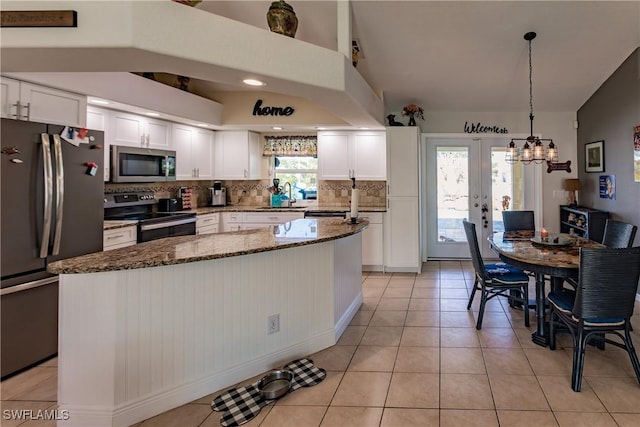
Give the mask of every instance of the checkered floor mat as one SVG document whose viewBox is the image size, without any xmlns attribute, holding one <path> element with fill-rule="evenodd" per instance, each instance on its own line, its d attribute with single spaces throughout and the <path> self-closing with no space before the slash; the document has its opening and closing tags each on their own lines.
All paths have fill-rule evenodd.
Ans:
<svg viewBox="0 0 640 427">
<path fill-rule="evenodd" d="M 257 387 L 257 383 L 229 390 L 215 398 L 211 405 L 213 410 L 223 412 L 220 419 L 220 425 L 227 427 L 239 426 L 249 421 L 258 415 L 262 407 L 272 402 L 274 400 L 264 400 L 260 395 Z M 284 370 L 291 370 L 294 374 L 293 383 L 289 391 L 291 392 L 301 387 L 307 387 L 315 385 L 321 382 L 326 376 L 326 372 L 324 369 L 315 367 L 312 360 L 303 358 L 291 362 L 284 366 Z"/>
</svg>

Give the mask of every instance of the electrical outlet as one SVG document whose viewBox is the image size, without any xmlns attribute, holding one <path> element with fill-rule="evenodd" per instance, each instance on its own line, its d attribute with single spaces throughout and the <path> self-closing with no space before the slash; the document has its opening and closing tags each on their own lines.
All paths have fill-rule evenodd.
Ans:
<svg viewBox="0 0 640 427">
<path fill-rule="evenodd" d="M 280 325 L 279 314 L 275 314 L 268 317 L 267 330 L 267 334 L 272 334 L 280 331 Z"/>
</svg>

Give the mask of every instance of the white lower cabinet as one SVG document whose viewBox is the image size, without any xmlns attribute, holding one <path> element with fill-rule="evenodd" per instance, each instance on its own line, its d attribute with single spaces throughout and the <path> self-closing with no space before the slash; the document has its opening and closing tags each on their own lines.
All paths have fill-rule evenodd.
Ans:
<svg viewBox="0 0 640 427">
<path fill-rule="evenodd" d="M 125 247 L 135 245 L 137 242 L 137 227 L 134 225 L 115 229 L 105 230 L 103 233 L 103 250 L 106 251 Z"/>
<path fill-rule="evenodd" d="M 304 218 L 304 212 L 299 212 L 228 212 L 222 213 L 222 228 L 224 232 L 232 231 L 256 229 L 266 227 L 270 225 L 279 225 L 297 219 Z"/>
<path fill-rule="evenodd" d="M 197 215 L 196 220 L 196 234 L 199 235 L 218 233 L 219 231 L 220 214 L 218 213 L 209 214 Z"/>
<path fill-rule="evenodd" d="M 363 271 L 382 271 L 384 262 L 383 256 L 384 252 L 383 241 L 383 213 L 373 213 L 361 212 L 360 217 L 369 221 L 369 226 L 362 233 L 362 265 Z"/>
<path fill-rule="evenodd" d="M 421 268 L 419 242 L 420 238 L 418 197 L 388 197 L 388 203 L 384 226 L 384 263 L 386 271 L 420 272 Z"/>
<path fill-rule="evenodd" d="M 221 212 L 222 231 L 225 232 L 234 231 L 238 231 L 242 229 L 243 218 L 243 214 L 240 212 Z"/>
</svg>

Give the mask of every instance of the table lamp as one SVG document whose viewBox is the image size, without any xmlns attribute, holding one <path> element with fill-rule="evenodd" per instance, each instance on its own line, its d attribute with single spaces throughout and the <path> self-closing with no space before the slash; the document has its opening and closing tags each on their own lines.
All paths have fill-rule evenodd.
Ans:
<svg viewBox="0 0 640 427">
<path fill-rule="evenodd" d="M 581 189 L 581 184 L 579 179 L 564 179 L 564 190 L 571 192 L 569 197 L 570 201 L 570 206 L 578 206 L 578 193 Z"/>
</svg>

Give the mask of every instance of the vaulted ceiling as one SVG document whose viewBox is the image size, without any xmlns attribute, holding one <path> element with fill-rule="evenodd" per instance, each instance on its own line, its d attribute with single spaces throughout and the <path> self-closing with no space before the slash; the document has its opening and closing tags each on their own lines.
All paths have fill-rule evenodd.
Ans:
<svg viewBox="0 0 640 427">
<path fill-rule="evenodd" d="M 532 41 L 534 107 L 536 111 L 576 111 L 634 50 L 640 46 L 640 1 L 365 1 L 355 0 L 351 3 L 353 37 L 359 41 L 361 56 L 357 69 L 373 89 L 383 96 L 386 111 L 398 111 L 409 102 L 417 103 L 429 111 L 527 111 L 529 107 L 528 68 L 528 45 L 522 35 L 533 30 L 538 36 Z M 290 0 L 299 20 L 296 39 L 336 50 L 336 1 L 320 1 Z M 230 1 L 204 0 L 197 8 L 262 28 L 267 28 L 266 15 L 270 1 Z M 204 90 L 239 90 L 206 82 Z"/>
</svg>

